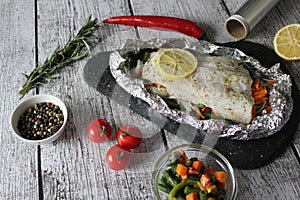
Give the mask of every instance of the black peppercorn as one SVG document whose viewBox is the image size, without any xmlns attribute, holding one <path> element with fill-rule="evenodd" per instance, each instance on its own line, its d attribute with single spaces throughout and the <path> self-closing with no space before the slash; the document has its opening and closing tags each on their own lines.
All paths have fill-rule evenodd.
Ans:
<svg viewBox="0 0 300 200">
<path fill-rule="evenodd" d="M 35 140 L 44 139 L 51 136 L 60 129 L 64 121 L 64 117 L 60 108 L 56 105 L 50 102 L 39 103 L 35 104 L 21 115 L 18 122 L 18 129 L 20 133 L 24 138 L 29 139 Z"/>
</svg>

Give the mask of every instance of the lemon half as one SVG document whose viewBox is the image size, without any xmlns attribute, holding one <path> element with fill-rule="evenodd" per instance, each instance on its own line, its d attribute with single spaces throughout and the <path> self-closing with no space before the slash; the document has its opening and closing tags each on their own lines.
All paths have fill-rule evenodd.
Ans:
<svg viewBox="0 0 300 200">
<path fill-rule="evenodd" d="M 178 80 L 185 78 L 193 73 L 196 69 L 198 65 L 198 62 L 196 57 L 190 52 L 186 50 L 177 48 L 162 48 L 158 50 L 158 55 L 155 60 L 158 72 L 164 77 L 169 79 Z"/>
<path fill-rule="evenodd" d="M 273 41 L 274 49 L 277 54 L 278 55 L 285 60 L 289 61 L 293 61 L 300 60 L 300 24 L 290 24 L 280 29 L 276 34 Z"/>
</svg>

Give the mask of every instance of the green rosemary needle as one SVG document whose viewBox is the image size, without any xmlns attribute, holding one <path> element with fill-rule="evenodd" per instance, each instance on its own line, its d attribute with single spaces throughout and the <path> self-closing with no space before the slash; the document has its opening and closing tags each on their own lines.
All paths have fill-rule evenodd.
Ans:
<svg viewBox="0 0 300 200">
<path fill-rule="evenodd" d="M 68 64 L 72 63 L 72 62 L 80 60 L 88 55 L 91 51 L 91 47 L 90 43 L 88 39 L 93 36 L 95 31 L 97 27 L 97 19 L 91 20 L 91 16 L 87 18 L 85 23 L 79 31 L 75 37 L 70 38 L 64 47 L 58 46 L 54 51 L 50 57 L 45 60 L 43 64 L 38 63 L 30 74 L 31 75 L 22 74 L 26 77 L 26 81 L 19 92 L 20 98 L 22 98 L 31 90 L 35 88 L 39 88 L 43 84 L 47 82 L 47 80 L 53 80 L 52 75 L 53 74 Z"/>
</svg>

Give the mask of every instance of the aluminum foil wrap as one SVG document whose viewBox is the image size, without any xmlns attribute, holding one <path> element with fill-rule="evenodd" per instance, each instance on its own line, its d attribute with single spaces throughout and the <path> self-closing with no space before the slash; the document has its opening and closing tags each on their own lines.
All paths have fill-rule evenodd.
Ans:
<svg viewBox="0 0 300 200">
<path fill-rule="evenodd" d="M 256 139 L 272 135 L 279 131 L 289 119 L 293 108 L 293 101 L 291 95 L 292 86 L 290 77 L 279 70 L 279 63 L 270 68 L 265 68 L 255 59 L 245 54 L 238 49 L 220 46 L 215 45 L 205 41 L 191 41 L 184 39 L 155 39 L 150 41 L 132 40 L 128 40 L 120 50 L 111 53 L 109 63 L 111 72 L 117 83 L 129 93 L 135 97 L 142 99 L 149 104 L 151 108 L 177 122 L 187 124 L 197 129 L 207 132 L 215 131 L 220 133 L 220 137 L 227 137 L 236 140 L 243 140 Z M 145 87 L 143 80 L 131 76 L 128 70 L 124 69 L 124 63 L 126 59 L 124 55 L 129 52 L 136 52 L 146 48 L 161 48 L 159 47 L 170 48 L 179 48 L 197 51 L 201 54 L 212 54 L 215 56 L 226 56 L 252 67 L 259 74 L 268 79 L 277 81 L 273 88 L 271 89 L 269 101 L 273 110 L 269 113 L 263 112 L 263 114 L 254 118 L 250 124 L 229 124 L 222 120 L 208 119 L 210 120 L 200 120 L 186 112 L 169 108 L 167 104 L 162 98 L 157 95 L 149 93 Z"/>
</svg>

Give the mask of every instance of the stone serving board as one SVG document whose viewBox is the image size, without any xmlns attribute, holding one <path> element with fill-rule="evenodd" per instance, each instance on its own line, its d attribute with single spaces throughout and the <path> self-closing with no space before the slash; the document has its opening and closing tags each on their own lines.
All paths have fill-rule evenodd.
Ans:
<svg viewBox="0 0 300 200">
<path fill-rule="evenodd" d="M 251 169 L 261 167 L 274 159 L 283 152 L 292 140 L 298 128 L 300 116 L 300 103 L 299 105 L 300 94 L 292 77 L 293 84 L 292 89 L 292 96 L 294 103 L 294 108 L 290 119 L 280 132 L 268 137 L 259 139 L 243 141 L 239 140 L 232 140 L 228 138 L 219 138 L 214 148 L 220 152 L 231 162 L 234 167 L 244 169 Z M 99 92 L 116 102 L 128 108 L 153 122 L 159 124 L 163 119 L 165 122 L 162 128 L 181 137 L 185 136 L 181 134 L 177 134 L 178 129 L 185 130 L 185 132 L 193 134 L 193 143 L 202 143 L 205 137 L 205 132 L 197 130 L 190 126 L 180 124 L 151 109 L 147 103 L 139 99 L 132 96 L 117 84 L 109 69 L 109 56 L 110 52 L 103 52 L 91 57 L 88 61 L 84 69 L 84 79 L 88 85 L 94 88 Z M 280 68 L 285 74 L 290 74 L 283 60 L 278 57 L 273 50 L 259 44 L 246 41 L 240 41 L 231 43 L 219 44 L 220 45 L 237 48 L 260 61 L 263 66 L 270 67 L 277 63 L 281 63 Z"/>
</svg>

